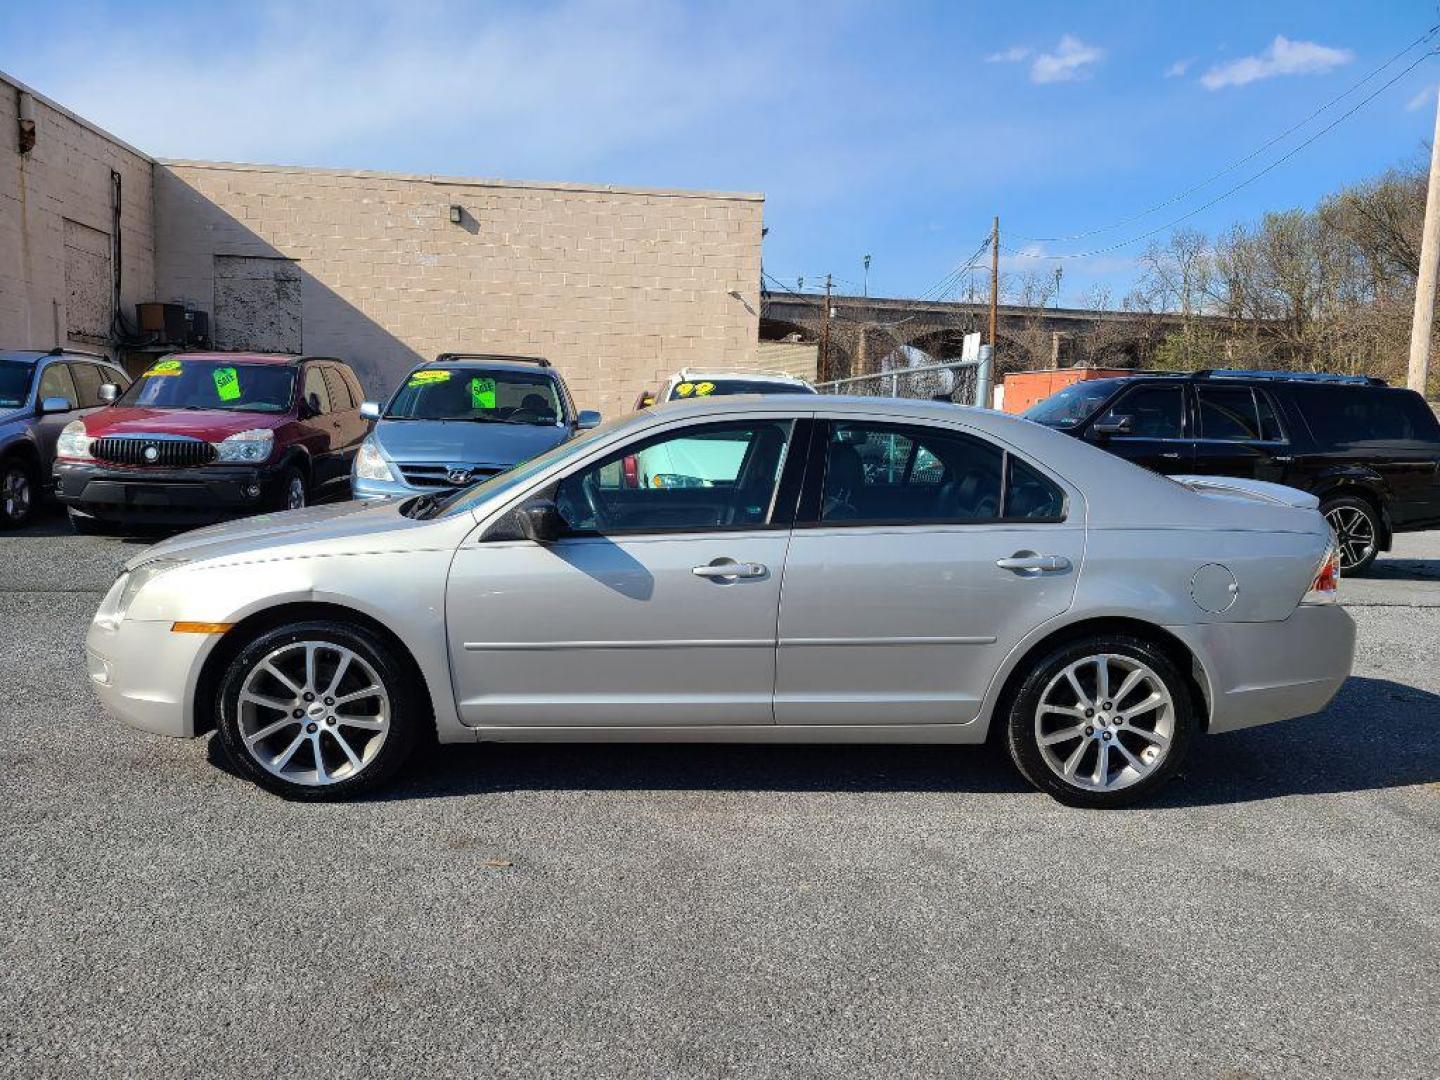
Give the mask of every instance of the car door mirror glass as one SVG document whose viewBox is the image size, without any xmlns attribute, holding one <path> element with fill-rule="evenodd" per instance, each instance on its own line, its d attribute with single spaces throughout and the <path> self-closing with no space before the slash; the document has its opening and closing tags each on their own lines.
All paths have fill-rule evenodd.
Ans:
<svg viewBox="0 0 1440 1080">
<path fill-rule="evenodd" d="M 112 404 L 117 400 L 120 395 L 121 391 L 118 385 L 111 383 L 105 383 L 100 386 L 97 393 L 100 403 L 107 405 Z"/>
<path fill-rule="evenodd" d="M 53 396 L 44 398 L 41 403 L 40 412 L 44 414 L 65 413 L 71 411 L 74 407 L 71 402 L 62 397 Z"/>
<path fill-rule="evenodd" d="M 362 418 L 368 420 L 379 420 L 381 417 L 381 407 L 378 402 L 370 401 L 365 401 L 360 406 L 359 412 Z"/>
<path fill-rule="evenodd" d="M 583 410 L 578 413 L 576 421 L 576 425 L 577 430 L 586 430 L 598 426 L 602 421 L 602 416 L 600 412 L 595 410 Z"/>
</svg>

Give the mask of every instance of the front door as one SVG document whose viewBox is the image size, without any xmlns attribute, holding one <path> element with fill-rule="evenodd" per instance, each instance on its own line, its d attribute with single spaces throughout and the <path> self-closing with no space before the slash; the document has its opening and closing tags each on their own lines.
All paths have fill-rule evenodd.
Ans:
<svg viewBox="0 0 1440 1080">
<path fill-rule="evenodd" d="M 808 725 L 961 724 L 972 721 L 1000 662 L 1030 630 L 1069 608 L 1084 555 L 1084 510 L 1080 495 L 994 443 L 952 429 L 865 421 L 834 422 L 824 434 L 824 477 L 818 499 L 803 502 L 786 563 L 779 622 L 775 722 Z"/>
<path fill-rule="evenodd" d="M 550 490 L 569 531 L 553 543 L 478 538 L 458 550 L 447 587 L 446 622 L 458 707 L 464 722 L 472 726 L 619 727 L 772 724 L 776 622 L 781 576 L 802 459 L 789 454 L 797 421 L 766 418 L 679 425 L 579 467 Z"/>
<path fill-rule="evenodd" d="M 1086 438 L 1112 453 L 1157 472 L 1168 474 L 1179 474 L 1191 471 L 1194 458 L 1193 434 L 1187 422 L 1183 384 L 1176 382 L 1153 382 L 1145 381 L 1129 389 L 1107 410 L 1092 421 L 1086 432 Z"/>
</svg>

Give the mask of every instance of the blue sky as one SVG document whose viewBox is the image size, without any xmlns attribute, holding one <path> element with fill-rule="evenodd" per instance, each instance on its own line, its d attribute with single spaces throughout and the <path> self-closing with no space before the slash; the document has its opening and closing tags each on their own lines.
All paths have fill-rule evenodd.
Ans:
<svg viewBox="0 0 1440 1080">
<path fill-rule="evenodd" d="M 871 294 L 923 294 L 972 253 L 1000 213 L 1007 247 L 1043 254 L 1101 249 L 1161 226 L 1248 177 L 1421 56 L 1423 45 L 1291 138 L 1184 202 L 1079 242 L 1035 244 L 1023 238 L 1083 233 L 1138 214 L 1254 150 L 1346 89 L 1440 21 L 1435 2 L 1288 0 L 1198 3 L 839 3 L 479 2 L 353 0 L 344 4 L 8 2 L 0 4 L 0 67 L 155 155 L 505 177 L 760 191 L 767 195 L 765 269 L 791 285 L 803 274 L 808 289 L 830 271 L 844 289 L 858 290 L 868 252 Z M 1187 224 L 1211 231 L 1269 210 L 1310 205 L 1330 190 L 1421 154 L 1432 133 L 1440 59 L 1432 56 L 1355 115 L 1288 161 Z M 1121 292 L 1135 273 L 1138 244 L 1064 263 L 1063 302 L 1081 303 L 1097 283 Z M 1008 256 L 1006 271 L 1051 270 L 1056 263 Z"/>
</svg>

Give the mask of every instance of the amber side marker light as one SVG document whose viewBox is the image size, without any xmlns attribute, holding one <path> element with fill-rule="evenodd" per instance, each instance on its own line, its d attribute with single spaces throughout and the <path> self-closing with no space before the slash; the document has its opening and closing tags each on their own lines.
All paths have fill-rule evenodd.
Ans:
<svg viewBox="0 0 1440 1080">
<path fill-rule="evenodd" d="M 236 624 L 230 623 L 177 621 L 172 623 L 171 631 L 177 633 L 210 634 L 223 634 L 232 628 Z"/>
</svg>

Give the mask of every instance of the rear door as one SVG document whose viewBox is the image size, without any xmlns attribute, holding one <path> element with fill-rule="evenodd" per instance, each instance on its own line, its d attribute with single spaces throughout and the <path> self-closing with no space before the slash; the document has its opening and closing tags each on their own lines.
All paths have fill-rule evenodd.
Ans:
<svg viewBox="0 0 1440 1080">
<path fill-rule="evenodd" d="M 785 567 L 778 627 L 775 722 L 796 725 L 961 724 L 971 722 L 1003 657 L 1035 626 L 1069 608 L 1085 550 L 1084 508 L 1081 494 L 990 440 L 947 426 L 857 417 L 821 425 Z"/>
<path fill-rule="evenodd" d="M 1280 483 L 1286 482 L 1294 457 L 1274 400 L 1266 390 L 1248 386 L 1201 382 L 1194 385 L 1198 429 L 1196 433 L 1194 473 L 1231 476 Z"/>
<path fill-rule="evenodd" d="M 360 400 L 353 395 L 351 388 L 338 365 L 325 365 L 323 371 L 332 409 L 331 415 L 333 432 L 332 450 L 336 452 L 340 475 L 348 479 L 351 465 L 361 443 L 368 432 L 368 424 L 359 415 Z"/>
<path fill-rule="evenodd" d="M 1107 409 L 1090 422 L 1084 437 L 1108 451 L 1156 472 L 1173 474 L 1192 471 L 1194 457 L 1194 441 L 1186 406 L 1184 383 L 1178 382 L 1144 380 L 1129 388 Z M 1118 425 L 1125 429 L 1114 434 L 1104 434 L 1098 429 L 1106 425 Z"/>
</svg>

